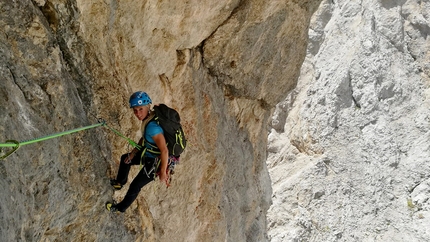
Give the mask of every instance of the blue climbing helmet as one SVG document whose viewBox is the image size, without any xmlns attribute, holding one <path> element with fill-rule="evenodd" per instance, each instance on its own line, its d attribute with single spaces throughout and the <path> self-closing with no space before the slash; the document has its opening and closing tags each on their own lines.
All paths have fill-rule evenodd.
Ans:
<svg viewBox="0 0 430 242">
<path fill-rule="evenodd" d="M 152 102 L 149 96 L 146 92 L 141 91 L 137 91 L 131 95 L 129 101 L 130 105 L 130 109 L 131 108 L 139 106 L 144 106 L 150 104 L 152 104 Z"/>
</svg>

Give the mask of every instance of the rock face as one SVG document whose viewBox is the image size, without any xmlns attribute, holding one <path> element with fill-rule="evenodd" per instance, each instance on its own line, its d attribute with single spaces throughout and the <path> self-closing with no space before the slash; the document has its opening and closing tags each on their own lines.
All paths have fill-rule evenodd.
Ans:
<svg viewBox="0 0 430 242">
<path fill-rule="evenodd" d="M 126 191 L 113 193 L 108 179 L 115 176 L 120 155 L 128 150 L 126 142 L 105 128 L 97 128 L 24 146 L 0 163 L 0 183 L 3 189 L 0 198 L 0 236 L 5 241 L 267 241 L 266 213 L 270 205 L 271 186 L 266 166 L 267 124 L 273 109 L 295 85 L 306 51 L 309 20 L 320 1 L 264 1 L 256 0 L 186 1 L 16 0 L 0 0 L 0 143 L 10 139 L 21 141 L 96 123 L 99 116 L 112 127 L 136 141 L 139 137 L 139 124 L 127 107 L 128 97 L 134 91 L 143 90 L 149 93 L 155 103 L 163 102 L 177 109 L 181 114 L 188 141 L 188 147 L 178 167 L 171 186 L 167 189 L 158 181 L 144 188 L 137 200 L 124 214 L 110 215 L 104 208 L 104 203 L 114 198 L 120 200 Z M 134 168 L 130 180 L 138 171 Z"/>
<path fill-rule="evenodd" d="M 307 54 L 297 86 L 283 102 L 279 103 L 272 120 L 272 131 L 269 136 L 269 154 L 268 163 L 273 185 L 273 203 L 268 213 L 269 237 L 271 241 L 428 241 L 430 237 L 430 144 L 429 140 L 430 124 L 430 65 L 430 1 L 323 1 L 312 19 L 309 34 L 310 39 Z"/>
</svg>

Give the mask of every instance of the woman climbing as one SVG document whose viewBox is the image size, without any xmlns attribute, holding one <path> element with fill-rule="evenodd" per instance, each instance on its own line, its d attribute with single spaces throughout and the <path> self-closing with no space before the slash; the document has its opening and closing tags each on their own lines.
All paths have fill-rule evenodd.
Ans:
<svg viewBox="0 0 430 242">
<path fill-rule="evenodd" d="M 124 212 L 130 206 L 137 197 L 142 187 L 155 179 L 157 173 L 161 182 L 167 182 L 168 176 L 167 177 L 168 158 L 169 154 L 163 130 L 159 124 L 151 118 L 155 115 L 151 110 L 152 101 L 146 92 L 139 91 L 132 94 L 129 100 L 130 106 L 133 110 L 134 114 L 142 123 L 142 137 L 138 144 L 143 148 L 139 151 L 136 147 L 129 153 L 122 155 L 118 172 L 116 179 L 111 180 L 111 185 L 117 190 L 121 189 L 127 180 L 131 165 L 143 165 L 143 167 L 132 181 L 126 194 L 123 200 L 116 204 L 113 202 L 106 202 L 106 208 L 108 211 L 117 212 L 115 211 Z M 157 147 L 160 153 L 156 155 L 150 152 L 144 152 L 151 147 L 150 146 L 154 147 L 154 145 Z M 161 161 L 159 165 L 157 163 L 158 159 Z"/>
</svg>

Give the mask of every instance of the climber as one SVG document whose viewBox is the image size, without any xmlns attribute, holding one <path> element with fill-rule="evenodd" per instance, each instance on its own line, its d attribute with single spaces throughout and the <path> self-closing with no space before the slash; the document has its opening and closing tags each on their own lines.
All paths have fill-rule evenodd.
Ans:
<svg viewBox="0 0 430 242">
<path fill-rule="evenodd" d="M 157 174 L 161 182 L 168 182 L 167 170 L 168 164 L 168 158 L 169 154 L 165 139 L 163 130 L 157 122 L 152 119 L 154 112 L 152 112 L 151 107 L 152 101 L 146 92 L 139 91 L 132 94 L 129 100 L 130 106 L 133 110 L 134 114 L 142 123 L 142 137 L 138 144 L 144 147 L 140 150 L 134 148 L 131 152 L 121 156 L 118 173 L 116 179 L 111 179 L 111 184 L 116 190 L 120 190 L 127 181 L 127 179 L 131 165 L 142 165 L 143 167 L 132 181 L 126 194 L 123 200 L 117 204 L 113 202 L 107 202 L 105 205 L 107 210 L 113 212 L 124 212 L 133 202 L 137 197 L 142 187 L 154 180 Z M 145 152 L 145 147 L 147 142 L 158 147 L 160 155 L 156 156 L 150 152 Z M 159 166 L 155 164 L 159 158 L 161 161 Z"/>
</svg>

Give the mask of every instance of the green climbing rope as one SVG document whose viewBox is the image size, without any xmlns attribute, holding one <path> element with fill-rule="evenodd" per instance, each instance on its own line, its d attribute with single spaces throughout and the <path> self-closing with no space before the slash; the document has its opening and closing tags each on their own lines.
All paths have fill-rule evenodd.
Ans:
<svg viewBox="0 0 430 242">
<path fill-rule="evenodd" d="M 94 128 L 100 126 L 105 125 L 105 123 L 99 123 L 97 124 L 96 124 L 79 128 L 71 130 L 58 133 L 46 136 L 39 138 L 28 140 L 27 141 L 19 142 L 20 147 L 21 146 L 38 142 L 54 138 L 69 134 L 81 131 L 88 129 Z M 15 144 L 8 143 L 4 144 L 0 144 L 0 147 L 13 147 L 17 145 Z"/>
<path fill-rule="evenodd" d="M 139 150 L 143 147 L 141 146 L 132 140 L 128 138 L 122 134 L 118 131 L 114 129 L 107 125 L 104 125 L 116 134 L 122 138 L 128 141 L 128 143 L 134 147 Z"/>
<path fill-rule="evenodd" d="M 25 141 L 19 142 L 15 140 L 7 140 L 6 143 L 0 143 L 0 149 L 4 147 L 8 147 L 12 148 L 12 149 L 2 156 L 0 156 L 0 160 L 2 160 L 14 153 L 17 149 L 24 145 L 32 144 L 38 142 L 62 136 L 89 129 L 95 128 L 101 126 L 105 126 L 115 133 L 116 134 L 126 140 L 134 147 L 141 150 L 141 146 L 137 144 L 137 143 L 130 139 L 125 136 L 118 131 L 108 126 L 105 121 L 99 121 L 99 123 L 79 128 L 57 133 L 39 138 L 29 140 Z"/>
<path fill-rule="evenodd" d="M 0 147 L 12 147 L 13 149 L 4 155 L 0 157 L 0 160 L 4 159 L 13 153 L 20 147 L 24 145 L 32 144 L 38 142 L 62 136 L 89 129 L 105 125 L 105 121 L 100 123 L 96 124 L 79 128 L 57 133 L 39 138 L 29 140 L 25 141 L 19 142 L 15 140 L 9 140 L 5 142 L 7 143 L 0 143 Z"/>
</svg>

